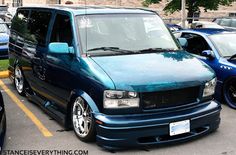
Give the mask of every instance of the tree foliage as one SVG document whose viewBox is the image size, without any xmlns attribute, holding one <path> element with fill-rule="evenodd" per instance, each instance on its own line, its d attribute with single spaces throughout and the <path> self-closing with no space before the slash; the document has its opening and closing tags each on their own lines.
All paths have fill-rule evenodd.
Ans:
<svg viewBox="0 0 236 155">
<path fill-rule="evenodd" d="M 236 0 L 186 0 L 186 8 L 188 11 L 188 17 L 192 17 L 194 12 L 196 12 L 200 10 L 200 7 L 204 8 L 205 11 L 210 10 L 216 10 L 218 9 L 220 5 L 228 6 L 232 4 L 231 3 L 236 1 Z M 181 0 L 170 0 L 169 2 L 164 9 L 165 12 L 168 13 L 174 13 L 176 11 L 180 11 L 181 9 Z M 144 0 L 143 5 L 146 6 L 147 6 L 153 3 L 158 3 L 162 0 Z"/>
</svg>

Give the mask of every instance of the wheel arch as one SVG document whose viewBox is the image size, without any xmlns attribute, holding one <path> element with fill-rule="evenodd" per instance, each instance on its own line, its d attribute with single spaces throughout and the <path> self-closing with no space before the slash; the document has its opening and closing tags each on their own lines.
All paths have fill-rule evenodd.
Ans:
<svg viewBox="0 0 236 155">
<path fill-rule="evenodd" d="M 236 75 L 232 75 L 228 77 L 223 80 L 222 85 L 222 89 L 221 90 L 223 94 L 224 92 L 224 88 L 227 82 L 228 82 L 233 79 L 236 79 Z"/>
<path fill-rule="evenodd" d="M 20 64 L 19 63 L 19 60 L 17 59 L 15 59 L 12 65 L 9 63 L 9 67 L 8 67 L 10 78 L 13 82 L 14 77 L 14 73 L 16 65 Z"/>
<path fill-rule="evenodd" d="M 21 66 L 18 59 L 15 59 L 14 63 L 13 64 L 14 69 L 15 68 L 17 64 L 20 68 Z"/>
<path fill-rule="evenodd" d="M 73 103 L 77 97 L 81 97 L 90 107 L 93 113 L 98 113 L 99 111 L 99 110 L 95 102 L 94 101 L 86 92 L 79 89 L 71 91 L 70 98 L 69 96 L 69 101 L 67 107 L 66 122 L 66 127 L 71 127 L 71 108 L 73 104 Z"/>
<path fill-rule="evenodd" d="M 223 81 L 222 88 L 222 93 L 223 99 L 226 103 L 227 102 L 225 98 L 225 87 L 226 87 L 228 82 L 233 79 L 236 79 L 236 76 L 234 75 L 228 77 Z M 236 107 L 232 107 L 235 109 Z"/>
</svg>

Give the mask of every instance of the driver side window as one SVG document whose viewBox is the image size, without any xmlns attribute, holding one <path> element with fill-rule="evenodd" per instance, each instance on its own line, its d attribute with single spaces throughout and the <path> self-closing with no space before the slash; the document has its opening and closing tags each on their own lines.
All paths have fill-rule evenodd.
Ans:
<svg viewBox="0 0 236 155">
<path fill-rule="evenodd" d="M 186 47 L 186 51 L 188 51 L 190 53 L 195 54 L 201 56 L 202 56 L 202 52 L 205 50 L 211 50 L 210 46 L 208 44 L 205 39 L 201 36 L 196 34 L 188 33 L 183 33 L 181 37 L 184 38 L 186 38 L 188 42 L 188 46 Z"/>
<path fill-rule="evenodd" d="M 70 17 L 66 15 L 57 14 L 53 28 L 51 36 L 51 38 L 50 42 L 61 42 L 68 43 L 68 46 L 72 46 L 73 37 L 71 24 Z"/>
</svg>

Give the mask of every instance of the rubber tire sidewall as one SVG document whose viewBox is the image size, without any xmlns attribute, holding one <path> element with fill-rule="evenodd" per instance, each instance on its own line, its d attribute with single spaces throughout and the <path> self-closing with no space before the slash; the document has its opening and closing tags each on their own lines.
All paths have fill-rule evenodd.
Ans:
<svg viewBox="0 0 236 155">
<path fill-rule="evenodd" d="M 223 92 L 224 100 L 228 106 L 234 109 L 236 109 L 236 103 L 234 104 L 232 104 L 232 103 L 228 97 L 229 95 L 227 90 L 227 86 L 229 89 L 228 84 L 229 82 L 233 80 L 236 80 L 236 78 L 231 78 L 227 80 L 226 80 L 223 87 Z"/>
</svg>

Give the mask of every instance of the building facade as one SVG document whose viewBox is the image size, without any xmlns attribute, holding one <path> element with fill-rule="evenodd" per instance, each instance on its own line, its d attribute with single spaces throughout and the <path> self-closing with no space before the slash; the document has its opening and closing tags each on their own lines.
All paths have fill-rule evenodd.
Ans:
<svg viewBox="0 0 236 155">
<path fill-rule="evenodd" d="M 96 4 L 107 5 L 123 5 L 128 4 L 134 6 L 138 4 L 140 6 L 142 0 L 85 0 L 87 1 L 83 0 L 1 0 L 2 2 L 2 4 L 8 5 L 10 7 L 26 6 L 29 5 L 38 4 L 42 5 L 49 4 L 64 4 L 68 1 L 73 2 L 73 4 L 91 4 L 98 5 Z"/>
<path fill-rule="evenodd" d="M 142 7 L 142 2 L 145 0 L 0 0 L 0 4 L 2 1 L 2 4 L 10 6 L 9 7 L 9 8 L 21 6 L 37 5 L 56 4 L 64 4 L 68 1 L 72 2 L 74 4 L 78 4 L 83 5 L 87 4 L 88 5 L 104 5 L 123 6 L 138 7 Z M 205 12 L 202 8 L 201 11 L 200 17 L 205 17 L 209 18 L 208 21 L 211 21 L 213 18 L 221 16 L 228 16 L 232 14 L 236 14 L 236 2 L 232 3 L 232 5 L 228 6 L 220 6 L 218 11 L 211 11 Z M 169 1 L 167 0 L 163 0 L 158 4 L 149 5 L 151 6 L 149 7 L 159 13 L 159 15 L 163 18 L 168 18 L 175 19 L 170 22 L 179 23 L 180 21 L 180 12 L 176 12 L 173 14 L 166 14 L 163 10 L 163 9 Z"/>
<path fill-rule="evenodd" d="M 60 4 L 61 2 L 61 0 L 2 0 L 2 4 L 8 5 L 10 7 L 26 6 L 28 5 L 37 4 L 43 5 L 48 4 Z"/>
</svg>

